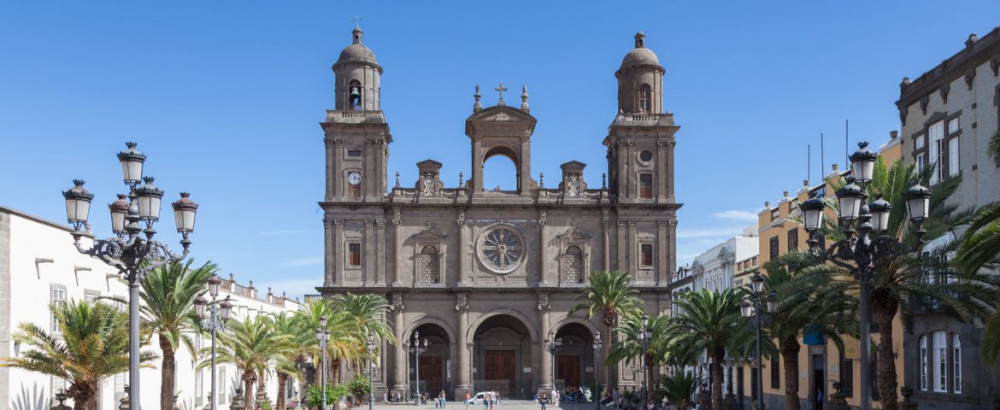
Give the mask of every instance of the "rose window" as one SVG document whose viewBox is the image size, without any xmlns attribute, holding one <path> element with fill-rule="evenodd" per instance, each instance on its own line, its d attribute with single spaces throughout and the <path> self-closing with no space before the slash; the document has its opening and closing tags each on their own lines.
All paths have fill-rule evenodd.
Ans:
<svg viewBox="0 0 1000 410">
<path fill-rule="evenodd" d="M 521 261 L 523 254 L 523 244 L 520 236 L 510 229 L 506 228 L 498 228 L 484 234 L 481 240 L 480 251 L 480 258 L 485 265 L 491 270 L 496 273 L 510 273 L 518 267 Z"/>
</svg>

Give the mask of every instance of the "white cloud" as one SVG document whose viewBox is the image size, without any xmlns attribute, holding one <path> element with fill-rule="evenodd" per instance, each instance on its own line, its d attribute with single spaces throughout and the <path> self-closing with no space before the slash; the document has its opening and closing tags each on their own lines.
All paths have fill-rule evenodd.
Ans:
<svg viewBox="0 0 1000 410">
<path fill-rule="evenodd" d="M 676 234 L 677 238 L 693 238 L 716 237 L 724 237 L 735 236 L 739 234 L 743 231 L 743 227 L 735 227 L 707 228 L 682 229 L 678 229 Z"/>
<path fill-rule="evenodd" d="M 324 257 L 307 257 L 305 258 L 297 258 L 286 261 L 281 265 L 285 266 L 303 266 L 314 265 L 319 264 L 324 262 Z"/>
<path fill-rule="evenodd" d="M 723 219 L 727 219 L 749 221 L 757 221 L 758 217 L 757 213 L 749 211 L 741 210 L 728 210 L 719 212 L 712 214 L 713 217 Z"/>
</svg>

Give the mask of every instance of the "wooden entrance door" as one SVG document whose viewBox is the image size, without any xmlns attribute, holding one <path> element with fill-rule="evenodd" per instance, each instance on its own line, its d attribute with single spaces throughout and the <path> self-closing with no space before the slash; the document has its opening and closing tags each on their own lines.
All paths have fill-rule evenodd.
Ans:
<svg viewBox="0 0 1000 410">
<path fill-rule="evenodd" d="M 484 362 L 485 360 L 485 381 L 487 389 L 497 390 L 501 397 L 511 397 L 515 383 L 516 370 L 515 357 L 514 351 L 508 350 L 489 350 L 485 352 Z"/>
<path fill-rule="evenodd" d="M 442 361 L 442 357 L 438 356 L 420 356 L 420 370 L 419 374 L 421 387 L 421 392 L 427 392 L 430 398 L 435 398 L 444 389 L 442 376 L 443 372 Z"/>
<path fill-rule="evenodd" d="M 558 369 L 557 378 L 563 380 L 564 383 L 564 387 L 580 387 L 580 356 L 558 356 Z"/>
</svg>

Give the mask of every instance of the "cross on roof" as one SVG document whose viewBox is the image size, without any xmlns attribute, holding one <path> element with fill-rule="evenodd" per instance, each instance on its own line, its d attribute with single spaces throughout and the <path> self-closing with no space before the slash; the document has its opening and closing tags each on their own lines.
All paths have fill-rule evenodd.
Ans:
<svg viewBox="0 0 1000 410">
<path fill-rule="evenodd" d="M 355 24 L 355 28 L 359 28 L 359 24 L 362 19 L 358 15 L 351 19 L 353 20 Z"/>
<path fill-rule="evenodd" d="M 498 105 L 504 105 L 503 96 L 502 97 L 503 92 L 509 90 L 503 86 L 502 82 L 500 82 L 498 86 L 494 90 L 499 92 L 499 100 Z"/>
</svg>

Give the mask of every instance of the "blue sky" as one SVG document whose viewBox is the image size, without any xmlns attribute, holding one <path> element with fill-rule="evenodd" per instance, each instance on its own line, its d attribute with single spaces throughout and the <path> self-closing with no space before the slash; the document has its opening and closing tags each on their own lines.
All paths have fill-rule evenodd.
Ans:
<svg viewBox="0 0 1000 410">
<path fill-rule="evenodd" d="M 321 282 L 323 249 L 320 201 L 324 176 L 322 132 L 317 124 L 333 104 L 333 62 L 349 41 L 355 15 L 361 16 L 366 41 L 384 68 L 382 103 L 395 140 L 390 146 L 390 182 L 398 169 L 406 186 L 416 181 L 416 162 L 429 158 L 443 162 L 442 176 L 448 186 L 457 184 L 459 171 L 470 175 L 469 148 L 463 121 L 472 111 L 474 85 L 482 85 L 484 105 L 496 103 L 495 85 L 502 80 L 516 102 L 520 85 L 528 85 L 532 114 L 539 119 L 532 143 L 532 174 L 545 173 L 552 187 L 562 162 L 577 160 L 589 164 L 584 177 L 596 188 L 606 166 L 601 141 L 616 110 L 615 71 L 640 29 L 666 69 L 664 105 L 680 125 L 676 158 L 677 194 L 681 203 L 678 253 L 681 264 L 752 223 L 765 200 L 779 199 L 783 190 L 797 190 L 807 173 L 807 144 L 813 144 L 812 180 L 820 174 L 819 133 L 827 135 L 825 166 L 844 161 L 844 120 L 850 120 L 850 144 L 863 139 L 880 145 L 899 124 L 895 102 L 902 77 L 914 78 L 961 49 L 969 33 L 984 34 L 1000 23 L 1000 3 L 907 1 L 782 2 L 660 1 L 617 7 L 618 2 L 348 2 L 304 1 L 286 2 L 226 1 L 114 2 L 26 1 L 0 3 L 0 204 L 61 223 L 65 216 L 60 192 L 80 177 L 97 196 L 91 218 L 98 234 L 110 235 L 106 207 L 123 188 L 115 154 L 131 139 L 149 156 L 146 169 L 172 201 L 184 189 L 201 205 L 192 256 L 218 263 L 223 272 L 299 296 Z M 513 167 L 499 158 L 487 164 L 487 185 L 512 185 Z M 175 244 L 171 216 L 165 212 L 160 238 Z"/>
</svg>

